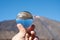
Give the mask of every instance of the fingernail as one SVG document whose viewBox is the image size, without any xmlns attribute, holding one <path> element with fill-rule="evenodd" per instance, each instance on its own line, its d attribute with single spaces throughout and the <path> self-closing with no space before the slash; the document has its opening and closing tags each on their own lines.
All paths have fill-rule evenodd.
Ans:
<svg viewBox="0 0 60 40">
<path fill-rule="evenodd" d="M 34 38 L 34 40 L 38 40 L 38 38 Z"/>
<path fill-rule="evenodd" d="M 26 33 L 26 37 L 29 37 L 29 35 L 30 34 Z"/>
<path fill-rule="evenodd" d="M 32 37 L 29 37 L 29 40 L 32 40 Z"/>
<path fill-rule="evenodd" d="M 31 34 L 35 34 L 35 32 L 33 31 L 31 31 Z"/>
<path fill-rule="evenodd" d="M 23 26 L 21 24 L 17 24 L 17 26 Z"/>
</svg>

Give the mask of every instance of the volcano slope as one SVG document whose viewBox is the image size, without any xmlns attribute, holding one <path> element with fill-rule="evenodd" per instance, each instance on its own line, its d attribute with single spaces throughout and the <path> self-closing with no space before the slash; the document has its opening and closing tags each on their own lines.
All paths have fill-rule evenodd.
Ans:
<svg viewBox="0 0 60 40">
<path fill-rule="evenodd" d="M 40 40 L 60 40 L 60 22 L 53 20 L 40 16 L 38 16 L 34 17 L 33 21 L 34 20 L 33 24 L 35 25 L 35 29 L 36 33 Z M 1 22 L 0 23 L 0 40 L 11 40 L 11 39 L 18 31 L 18 29 L 17 29 L 15 20 L 6 20 Z"/>
</svg>

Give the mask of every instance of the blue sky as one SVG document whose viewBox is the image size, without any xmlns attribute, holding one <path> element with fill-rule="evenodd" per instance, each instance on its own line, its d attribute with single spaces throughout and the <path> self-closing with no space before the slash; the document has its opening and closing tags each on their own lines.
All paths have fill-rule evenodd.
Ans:
<svg viewBox="0 0 60 40">
<path fill-rule="evenodd" d="M 28 11 L 32 13 L 33 15 L 37 15 L 47 17 L 47 18 L 55 20 L 60 21 L 60 0 L 0 0 L 0 21 L 7 20 L 11 20 L 15 19 L 17 14 L 22 11 Z"/>
</svg>

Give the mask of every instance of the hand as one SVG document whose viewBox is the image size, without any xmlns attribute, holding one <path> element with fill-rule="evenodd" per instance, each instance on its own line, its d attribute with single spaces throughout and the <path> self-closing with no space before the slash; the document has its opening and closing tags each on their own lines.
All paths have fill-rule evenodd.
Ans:
<svg viewBox="0 0 60 40">
<path fill-rule="evenodd" d="M 30 27 L 26 29 L 22 26 L 24 25 L 18 24 L 17 23 L 17 27 L 19 31 L 12 39 L 13 40 L 38 40 L 38 36 L 37 38 L 35 31 L 34 33 L 34 28 L 35 28 L 33 24 L 32 26 L 34 27 Z"/>
</svg>

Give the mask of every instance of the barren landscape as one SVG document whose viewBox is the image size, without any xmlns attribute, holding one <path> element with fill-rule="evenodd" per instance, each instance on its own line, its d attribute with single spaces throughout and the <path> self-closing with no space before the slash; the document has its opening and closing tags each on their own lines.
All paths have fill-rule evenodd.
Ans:
<svg viewBox="0 0 60 40">
<path fill-rule="evenodd" d="M 52 20 L 45 17 L 40 16 L 39 18 L 34 18 L 34 22 L 33 22 L 36 27 L 35 28 L 36 33 L 37 35 L 40 39 L 41 40 L 60 40 L 60 22 L 58 21 Z M 15 20 L 6 20 L 1 22 L 0 23 L 0 40 L 11 40 L 11 39 L 18 31 L 18 29 L 17 29 Z"/>
</svg>

